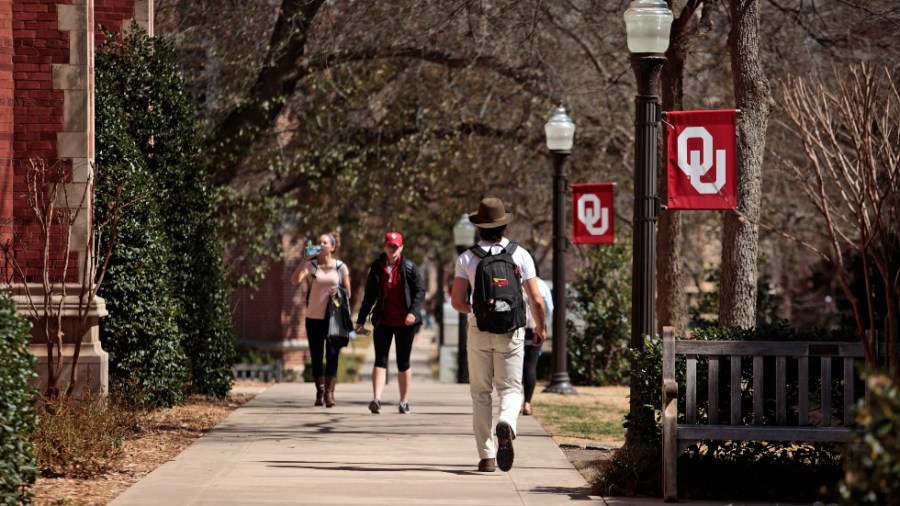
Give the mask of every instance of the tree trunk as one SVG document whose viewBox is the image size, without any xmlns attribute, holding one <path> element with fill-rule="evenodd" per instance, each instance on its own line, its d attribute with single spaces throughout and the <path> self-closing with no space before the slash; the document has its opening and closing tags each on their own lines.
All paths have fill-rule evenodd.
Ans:
<svg viewBox="0 0 900 506">
<path fill-rule="evenodd" d="M 663 326 L 673 326 L 679 334 L 686 328 L 687 303 L 684 288 L 685 284 L 684 261 L 682 252 L 683 236 L 683 219 L 681 213 L 674 211 L 665 211 L 660 214 L 657 241 L 657 332 L 661 335 Z M 666 64 L 662 77 L 662 107 L 664 111 L 683 110 L 684 56 L 688 48 L 705 35 L 707 29 L 705 14 L 699 23 L 691 21 L 696 20 L 694 13 L 703 0 L 690 0 L 673 23 L 670 46 L 666 53 Z M 660 150 L 660 157 L 658 175 L 658 193 L 662 202 L 666 202 L 668 189 L 666 150 Z M 663 146 L 667 146 L 668 128 L 663 128 Z"/>
<path fill-rule="evenodd" d="M 771 90 L 764 72 L 759 50 L 759 0 L 729 0 L 731 27 L 728 45 L 734 82 L 735 105 L 743 112 L 738 127 L 739 172 L 738 181 L 738 212 L 725 212 L 720 294 L 719 326 L 749 328 L 755 326 L 758 242 L 759 234 L 758 225 L 761 195 L 762 166 L 765 146 L 765 138 L 771 102 Z"/>
</svg>

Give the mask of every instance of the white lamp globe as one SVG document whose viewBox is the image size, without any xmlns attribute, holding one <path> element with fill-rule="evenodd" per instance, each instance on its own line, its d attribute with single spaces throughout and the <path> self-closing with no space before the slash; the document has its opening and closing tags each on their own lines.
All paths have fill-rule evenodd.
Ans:
<svg viewBox="0 0 900 506">
<path fill-rule="evenodd" d="M 672 12 L 663 0 L 633 0 L 624 14 L 624 18 L 626 26 L 627 42 L 629 51 L 633 53 L 665 53 L 669 45 L 670 32 L 673 19 Z"/>
<path fill-rule="evenodd" d="M 568 116 L 564 107 L 558 106 L 552 115 L 545 125 L 546 144 L 550 151 L 571 151 L 574 139 L 575 125 Z"/>
</svg>

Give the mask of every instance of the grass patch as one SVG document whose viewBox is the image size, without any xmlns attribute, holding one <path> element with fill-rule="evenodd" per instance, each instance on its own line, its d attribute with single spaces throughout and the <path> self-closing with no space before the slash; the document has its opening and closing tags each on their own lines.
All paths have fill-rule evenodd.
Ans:
<svg viewBox="0 0 900 506">
<path fill-rule="evenodd" d="M 532 403 L 534 414 L 544 429 L 559 443 L 594 444 L 621 446 L 624 442 L 625 430 L 622 426 L 625 416 L 628 412 L 628 387 L 576 387 L 577 395 L 567 395 L 543 393 L 544 385 L 538 385 Z"/>
</svg>

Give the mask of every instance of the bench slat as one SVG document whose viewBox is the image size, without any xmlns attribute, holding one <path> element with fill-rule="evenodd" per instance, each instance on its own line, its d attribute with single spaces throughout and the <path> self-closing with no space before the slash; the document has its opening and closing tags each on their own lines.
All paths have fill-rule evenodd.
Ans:
<svg viewBox="0 0 900 506">
<path fill-rule="evenodd" d="M 719 356 L 709 356 L 708 386 L 708 401 L 709 409 L 708 418 L 710 424 L 719 424 L 718 402 L 719 392 L 718 394 L 719 378 Z"/>
<path fill-rule="evenodd" d="M 831 425 L 832 414 L 831 407 L 831 394 L 832 390 L 831 379 L 831 357 L 823 357 L 820 359 L 821 365 L 821 400 L 820 404 L 821 408 L 821 426 L 827 427 Z"/>
<path fill-rule="evenodd" d="M 733 355 L 730 357 L 731 373 L 731 384 L 730 388 L 731 394 L 731 401 L 730 406 L 731 410 L 730 423 L 733 425 L 739 425 L 742 423 L 741 418 L 741 355 Z"/>
<path fill-rule="evenodd" d="M 724 425 L 713 426 L 705 425 L 678 425 L 677 430 L 677 436 L 679 440 L 743 440 L 766 441 L 793 441 L 816 442 L 848 442 L 853 431 L 849 428 L 839 427 L 786 427 L 746 425 L 742 426 Z"/>
<path fill-rule="evenodd" d="M 843 422 L 845 426 L 850 426 L 853 422 L 853 418 L 852 414 L 855 395 L 854 381 L 855 377 L 854 368 L 854 362 L 852 358 L 844 358 L 843 369 L 844 393 L 844 400 L 843 404 L 844 408 L 844 415 Z"/>
<path fill-rule="evenodd" d="M 692 424 L 696 423 L 697 406 L 696 391 L 697 393 L 696 382 L 696 378 L 697 360 L 695 356 L 689 356 L 686 360 L 686 410 L 685 415 L 686 419 L 686 423 Z"/>
<path fill-rule="evenodd" d="M 776 361 L 776 423 L 782 425 L 786 423 L 786 388 L 787 384 L 786 373 L 786 357 L 782 356 L 777 356 Z"/>
<path fill-rule="evenodd" d="M 864 358 L 864 354 L 861 343 L 829 343 L 825 344 L 804 342 L 756 341 L 712 341 L 690 340 L 675 340 L 675 355 L 715 355 L 776 356 L 793 356 L 797 357 L 822 356 L 827 351 L 829 356 Z M 823 350 L 822 346 L 828 346 L 828 350 Z"/>
<path fill-rule="evenodd" d="M 763 381 L 763 357 L 759 356 L 753 356 L 753 424 L 762 424 L 764 420 L 763 411 L 764 392 Z"/>
</svg>

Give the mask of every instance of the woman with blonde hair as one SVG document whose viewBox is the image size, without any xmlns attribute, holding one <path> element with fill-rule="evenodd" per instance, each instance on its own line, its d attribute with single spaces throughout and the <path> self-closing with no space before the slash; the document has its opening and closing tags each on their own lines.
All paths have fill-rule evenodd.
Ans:
<svg viewBox="0 0 900 506">
<path fill-rule="evenodd" d="M 351 287 L 349 270 L 346 264 L 335 258 L 334 253 L 338 245 L 337 235 L 333 233 L 321 235 L 318 239 L 318 244 L 307 247 L 303 258 L 291 277 L 292 284 L 297 285 L 307 282 L 307 308 L 305 325 L 310 349 L 314 380 L 316 387 L 316 406 L 324 405 L 329 408 L 336 404 L 334 395 L 337 373 L 340 348 L 329 343 L 327 337 L 328 331 L 327 306 L 332 295 L 336 294 L 339 286 L 344 288 L 349 300 Z"/>
</svg>

